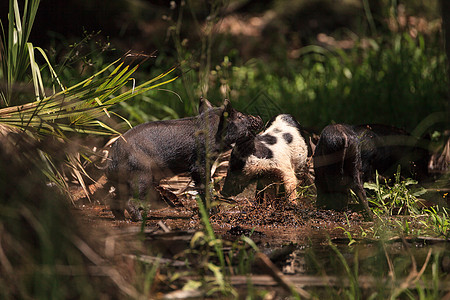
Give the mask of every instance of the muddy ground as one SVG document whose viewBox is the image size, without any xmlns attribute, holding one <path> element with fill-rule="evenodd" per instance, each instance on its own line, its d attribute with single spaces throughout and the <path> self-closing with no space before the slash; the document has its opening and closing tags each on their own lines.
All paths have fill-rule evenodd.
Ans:
<svg viewBox="0 0 450 300">
<path fill-rule="evenodd" d="M 214 207 L 211 211 L 210 221 L 216 233 L 224 239 L 234 239 L 243 235 L 250 235 L 254 231 L 252 237 L 258 241 L 275 245 L 281 245 L 287 243 L 296 243 L 303 244 L 309 242 L 312 238 L 316 241 L 327 241 L 329 237 L 344 237 L 343 231 L 340 227 L 347 227 L 351 224 L 365 225 L 371 223 L 366 223 L 362 214 L 354 211 L 339 212 L 322 210 L 317 210 L 314 205 L 315 199 L 311 177 L 303 177 L 303 186 L 309 186 L 302 190 L 296 204 L 291 203 L 283 197 L 268 200 L 264 203 L 259 203 L 255 198 L 256 184 L 252 184 L 241 194 L 230 199 L 224 199 L 215 194 L 212 199 Z M 147 229 L 158 228 L 163 224 L 171 231 L 188 231 L 197 230 L 202 227 L 199 214 L 195 191 L 191 179 L 185 175 L 180 175 L 163 181 L 161 185 L 161 192 L 164 196 L 168 205 L 163 205 L 155 209 L 149 208 L 145 225 Z M 116 221 L 109 209 L 109 195 L 100 199 L 94 197 L 90 199 L 83 197 L 82 189 L 78 188 L 76 192 L 76 209 L 83 217 L 92 222 L 112 228 L 141 227 L 141 222 L 121 221 Z M 217 189 L 222 183 L 225 173 L 225 168 L 216 172 L 214 180 Z M 90 187 L 92 192 L 101 187 L 106 182 L 102 176 L 97 184 Z"/>
<path fill-rule="evenodd" d="M 329 244 L 331 240 L 351 267 L 355 263 L 360 265 L 359 285 L 366 291 L 376 288 L 377 282 L 371 274 L 389 272 L 389 266 L 386 262 L 404 257 L 415 261 L 405 265 L 409 273 L 409 265 L 418 266 L 429 264 L 430 253 L 439 253 L 440 259 L 439 264 L 444 273 L 444 279 L 440 291 L 447 293 L 450 289 L 450 276 L 450 248 L 447 240 L 428 238 L 409 238 L 392 237 L 387 245 L 382 246 L 372 238 L 356 238 L 356 243 L 350 248 L 348 233 L 356 233 L 360 236 L 361 231 L 373 227 L 373 223 L 365 220 L 362 213 L 352 210 L 341 212 L 319 210 L 315 208 L 315 194 L 312 177 L 307 174 L 302 177 L 302 186 L 308 188 L 299 188 L 299 197 L 296 204 L 289 203 L 285 198 L 272 199 L 260 204 L 255 198 L 256 185 L 249 186 L 243 193 L 231 199 L 221 199 L 216 194 L 213 198 L 215 206 L 210 217 L 210 222 L 217 237 L 225 240 L 224 251 L 229 251 L 242 236 L 250 236 L 268 262 L 264 264 L 264 258 L 259 257 L 259 267 L 252 267 L 252 281 L 254 285 L 269 291 L 277 298 L 289 295 L 293 286 L 303 293 L 303 286 L 317 294 L 327 290 L 326 286 L 341 286 L 347 275 L 342 276 L 343 266 L 336 251 Z M 200 219 L 193 185 L 189 176 L 179 175 L 162 182 L 161 191 L 170 205 L 156 209 L 149 208 L 145 222 L 115 221 L 108 205 L 108 197 L 86 199 L 80 187 L 74 189 L 75 213 L 81 217 L 82 223 L 89 224 L 91 228 L 97 228 L 102 235 L 99 240 L 105 252 L 105 256 L 117 258 L 122 262 L 124 258 L 130 258 L 134 261 L 145 259 L 145 262 L 154 262 L 156 258 L 165 259 L 169 269 L 159 269 L 160 283 L 166 281 L 170 269 L 185 270 L 191 268 L 182 261 L 186 258 L 186 251 L 192 248 L 191 241 L 195 233 L 205 227 Z M 165 284 L 160 284 L 154 289 L 170 298 L 173 291 L 179 292 L 190 277 L 171 283 L 170 288 Z M 240 294 L 248 294 L 246 277 L 236 276 L 231 277 L 232 284 Z M 219 188 L 226 171 L 223 166 L 215 172 L 215 187 Z M 102 177 L 98 182 L 89 187 L 93 195 L 106 181 Z M 188 259 L 192 265 L 202 265 L 202 257 L 197 255 Z M 286 278 L 278 278 L 278 274 L 285 274 Z M 303 298 L 309 298 L 307 291 Z M 205 296 L 201 294 L 192 298 Z"/>
</svg>

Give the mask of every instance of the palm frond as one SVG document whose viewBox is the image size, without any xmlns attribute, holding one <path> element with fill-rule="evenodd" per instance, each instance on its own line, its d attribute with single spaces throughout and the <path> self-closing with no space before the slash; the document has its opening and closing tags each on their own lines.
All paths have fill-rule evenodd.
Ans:
<svg viewBox="0 0 450 300">
<path fill-rule="evenodd" d="M 0 110 L 0 123 L 4 125 L 19 128 L 23 130 L 31 128 L 39 129 L 39 133 L 48 134 L 54 133 L 56 127 L 63 131 L 94 134 L 109 134 L 117 132 L 97 119 L 107 114 L 107 109 L 114 105 L 167 83 L 171 82 L 177 78 L 176 76 L 168 79 L 163 79 L 173 72 L 175 68 L 147 81 L 133 89 L 130 87 L 127 91 L 121 92 L 125 86 L 133 80 L 131 77 L 138 67 L 138 65 L 131 68 L 119 59 L 92 76 L 77 84 L 53 95 L 27 104 L 7 107 Z M 114 70 L 107 76 L 103 76 L 110 68 L 115 66 Z M 36 75 L 37 82 L 40 76 Z"/>
<path fill-rule="evenodd" d="M 108 108 L 116 104 L 130 99 L 135 96 L 175 80 L 177 76 L 167 79 L 175 67 L 139 85 L 134 88 L 135 79 L 131 77 L 140 65 L 124 64 L 125 59 L 133 54 L 127 54 L 122 58 L 111 63 L 95 74 L 84 80 L 72 86 L 66 88 L 60 81 L 47 56 L 41 48 L 33 46 L 28 40 L 40 0 L 25 0 L 22 16 L 19 9 L 18 0 L 9 0 L 8 27 L 6 33 L 1 19 L 0 58 L 0 134 L 19 133 L 33 141 L 42 144 L 38 151 L 43 168 L 42 172 L 54 183 L 71 198 L 68 186 L 68 177 L 63 169 L 70 170 L 73 178 L 77 180 L 89 198 L 89 193 L 83 178 L 89 177 L 81 162 L 81 157 L 88 157 L 92 152 L 86 147 L 79 145 L 73 146 L 72 138 L 74 134 L 101 135 L 119 134 L 116 130 L 100 120 L 105 117 L 111 118 Z M 35 52 L 45 60 L 52 78 L 53 86 L 50 92 L 46 90 L 42 79 L 41 70 L 35 59 Z M 16 86 L 31 80 L 34 87 L 34 97 L 17 96 Z M 56 161 L 53 156 L 55 149 L 45 149 L 44 141 L 55 140 L 58 144 L 57 152 L 65 155 L 63 168 Z M 132 81 L 133 85 L 127 88 Z"/>
</svg>

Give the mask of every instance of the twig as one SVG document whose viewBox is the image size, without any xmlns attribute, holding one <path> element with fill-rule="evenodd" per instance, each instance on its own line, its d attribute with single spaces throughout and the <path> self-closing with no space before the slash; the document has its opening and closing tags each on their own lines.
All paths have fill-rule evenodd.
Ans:
<svg viewBox="0 0 450 300">
<path fill-rule="evenodd" d="M 393 265 L 386 248 L 386 246 L 384 242 L 382 242 L 383 249 L 386 257 L 389 268 L 389 275 L 391 278 L 392 282 L 395 281 L 395 274 Z"/>
<path fill-rule="evenodd" d="M 406 241 L 404 237 L 405 236 L 401 236 L 401 238 L 402 242 L 408 253 L 411 259 L 412 264 L 411 268 L 411 272 L 409 276 L 407 278 L 412 277 L 417 275 L 417 264 L 414 256 L 411 252 L 410 250 L 410 246 Z"/>
<path fill-rule="evenodd" d="M 418 273 L 416 278 L 414 279 L 412 283 L 416 283 L 420 278 L 423 274 L 425 270 L 431 256 L 432 250 L 432 248 L 430 248 L 427 255 L 426 259 L 421 269 Z"/>
<path fill-rule="evenodd" d="M 282 273 L 272 262 L 265 254 L 260 252 L 256 254 L 257 260 L 261 267 L 266 270 L 269 275 L 288 292 L 294 292 L 302 297 L 307 299 L 311 299 L 311 294 L 305 290 L 299 287 L 294 286 Z"/>
<path fill-rule="evenodd" d="M 94 251 L 88 244 L 78 237 L 74 236 L 73 235 L 72 239 L 75 246 L 92 262 L 109 277 L 124 294 L 134 299 L 144 299 L 143 295 L 138 292 L 135 288 L 126 281 L 124 279 L 117 270 L 109 266 L 105 266 L 106 262 L 103 258 Z"/>
<path fill-rule="evenodd" d="M 200 290 L 178 290 L 174 291 L 164 295 L 162 299 L 168 300 L 171 299 L 202 299 L 205 297 L 205 293 Z"/>
<path fill-rule="evenodd" d="M 159 221 L 157 224 L 159 225 L 157 226 L 160 226 L 162 230 L 166 233 L 171 231 L 164 223 L 163 221 Z"/>
<path fill-rule="evenodd" d="M 138 261 L 149 264 L 156 264 L 154 263 L 163 264 L 167 264 L 173 267 L 188 267 L 188 265 L 183 261 L 177 260 L 158 257 L 156 257 L 145 255 L 144 255 L 123 254 L 123 257 L 133 260 Z"/>
<path fill-rule="evenodd" d="M 286 279 L 288 283 L 298 288 L 311 287 L 349 287 L 351 284 L 348 278 L 343 278 L 336 276 L 325 276 L 303 275 L 291 275 L 289 276 L 283 275 Z M 248 285 L 250 279 L 253 286 L 265 286 L 267 287 L 280 286 L 280 283 L 271 275 L 236 275 L 230 277 L 230 284 L 233 286 Z M 357 282 L 362 289 L 373 289 L 379 287 L 381 282 L 382 285 L 386 285 L 389 281 L 389 279 L 370 276 L 357 276 Z M 203 280 L 213 280 L 214 278 L 206 276 L 205 277 L 193 276 L 187 276 L 182 278 L 185 280 L 192 280 L 196 281 Z M 417 283 L 411 282 L 407 288 L 413 290 L 418 289 L 418 284 L 424 286 L 425 282 L 418 278 Z M 438 287 L 439 291 L 445 292 L 450 291 L 450 284 L 446 282 L 442 282 Z M 392 282 L 392 286 L 399 286 L 405 279 L 399 279 L 399 281 Z"/>
<path fill-rule="evenodd" d="M 431 256 L 432 249 L 429 249 L 426 260 L 425 261 L 420 271 L 421 272 L 417 272 L 417 264 L 414 256 L 413 256 L 405 239 L 402 236 L 402 241 L 408 252 L 411 258 L 412 263 L 411 270 L 411 271 L 407 278 L 402 282 L 398 288 L 394 289 L 393 293 L 391 295 L 391 299 L 396 299 L 398 295 L 412 284 L 416 283 L 420 278 L 425 270 Z"/>
</svg>

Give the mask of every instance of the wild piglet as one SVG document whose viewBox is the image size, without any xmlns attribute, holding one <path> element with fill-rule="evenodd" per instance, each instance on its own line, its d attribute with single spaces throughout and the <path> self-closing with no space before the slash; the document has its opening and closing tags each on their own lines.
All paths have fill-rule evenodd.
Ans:
<svg viewBox="0 0 450 300">
<path fill-rule="evenodd" d="M 205 99 L 200 99 L 199 110 L 199 115 L 181 119 L 150 122 L 136 126 L 121 136 L 111 147 L 109 161 L 107 168 L 107 177 L 111 184 L 117 190 L 111 203 L 111 209 L 116 219 L 124 219 L 124 209 L 128 211 L 133 220 L 140 220 L 141 216 L 139 211 L 130 200 L 136 198 L 142 201 L 148 200 L 151 205 L 156 205 L 163 200 L 156 188 L 162 178 L 186 172 L 191 175 L 200 195 L 204 198 L 205 190 L 207 159 L 215 160 L 220 152 L 230 149 L 232 144 L 242 137 L 246 136 L 262 127 L 262 119 L 244 114 L 234 109 L 227 98 L 220 107 L 214 107 Z"/>
<path fill-rule="evenodd" d="M 287 198 L 293 203 L 297 197 L 296 190 L 298 183 L 296 174 L 306 165 L 308 156 L 311 156 L 311 150 L 303 134 L 303 130 L 294 117 L 288 114 L 281 114 L 274 117 L 267 125 L 264 131 L 256 135 L 252 134 L 238 139 L 232 151 L 225 181 L 221 193 L 225 197 L 233 196 L 242 192 L 249 184 L 253 179 L 263 180 L 267 184 L 279 180 L 283 181 Z"/>
<path fill-rule="evenodd" d="M 362 125 L 354 126 L 342 124 L 334 124 L 324 128 L 322 132 L 313 157 L 315 174 L 315 182 L 317 190 L 317 205 L 324 208 L 340 210 L 347 208 L 350 188 L 356 195 L 360 203 L 370 216 L 371 214 L 363 186 L 363 182 L 373 180 L 376 169 L 382 176 L 390 176 L 394 174 L 400 164 L 403 174 L 421 179 L 427 175 L 428 150 L 418 147 L 419 140 L 403 130 L 392 126 L 376 124 L 372 125 Z"/>
</svg>

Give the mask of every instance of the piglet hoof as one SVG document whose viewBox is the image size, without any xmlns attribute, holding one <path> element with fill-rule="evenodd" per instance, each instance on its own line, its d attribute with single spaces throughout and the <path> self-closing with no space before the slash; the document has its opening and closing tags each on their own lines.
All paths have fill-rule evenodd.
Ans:
<svg viewBox="0 0 450 300">
<path fill-rule="evenodd" d="M 138 206 L 135 205 L 132 200 L 129 200 L 127 204 L 127 205 L 126 209 L 130 216 L 132 221 L 134 222 L 138 222 L 143 220 L 141 213 L 142 208 Z"/>
</svg>

